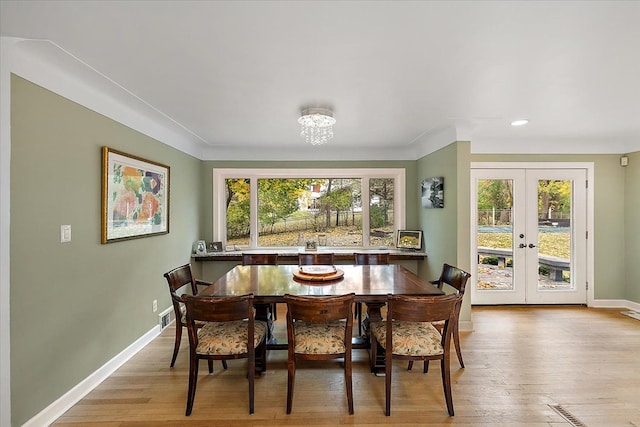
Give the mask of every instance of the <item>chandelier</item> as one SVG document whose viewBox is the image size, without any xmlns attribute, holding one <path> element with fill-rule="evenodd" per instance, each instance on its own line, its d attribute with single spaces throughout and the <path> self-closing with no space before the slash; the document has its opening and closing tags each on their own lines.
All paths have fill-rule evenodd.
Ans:
<svg viewBox="0 0 640 427">
<path fill-rule="evenodd" d="M 337 122 L 333 117 L 333 113 L 330 109 L 324 108 L 311 107 L 309 108 L 302 109 L 301 116 L 298 120 L 301 126 L 301 136 L 305 137 L 305 140 L 313 145 L 320 145 L 326 143 L 333 138 L 333 131 L 332 126 Z"/>
</svg>

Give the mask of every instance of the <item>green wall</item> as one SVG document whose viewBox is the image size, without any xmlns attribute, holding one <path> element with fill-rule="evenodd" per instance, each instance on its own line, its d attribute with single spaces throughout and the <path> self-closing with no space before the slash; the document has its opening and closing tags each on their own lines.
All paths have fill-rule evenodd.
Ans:
<svg viewBox="0 0 640 427">
<path fill-rule="evenodd" d="M 624 251 L 625 255 L 626 275 L 625 279 L 626 287 L 625 295 L 626 299 L 640 304 L 640 192 L 640 152 L 636 152 L 629 154 L 629 165 L 624 168 L 625 176 L 625 192 L 624 196 L 625 204 L 625 218 L 624 222 L 625 236 L 625 244 Z"/>
<path fill-rule="evenodd" d="M 11 145 L 11 381 L 12 425 L 22 425 L 158 324 L 157 313 L 152 313 L 152 300 L 158 299 L 158 313 L 171 305 L 163 273 L 188 261 L 192 242 L 198 239 L 200 193 L 200 161 L 16 76 L 12 76 Z M 171 169 L 170 217 L 170 234 L 104 245 L 100 244 L 101 186 L 101 149 L 103 145 L 169 165 Z M 72 225 L 72 242 L 60 244 L 60 227 L 63 223 Z"/>
<path fill-rule="evenodd" d="M 620 166 L 619 155 L 509 155 L 471 154 L 471 162 L 594 162 L 594 225 L 593 236 L 595 244 L 594 253 L 594 299 L 623 299 L 630 294 L 625 291 L 625 207 L 625 168 Z"/>
<path fill-rule="evenodd" d="M 415 190 L 415 196 L 419 201 L 421 197 L 421 182 L 425 179 L 436 177 L 444 177 L 444 208 L 440 209 L 423 208 L 420 204 L 418 207 L 420 228 L 424 231 L 425 247 L 428 255 L 427 262 L 420 264 L 419 275 L 428 280 L 436 279 L 440 274 L 443 263 L 454 265 L 470 272 L 470 172 L 469 168 L 470 154 L 470 142 L 455 142 L 417 160 L 417 175 L 416 180 L 412 185 Z M 470 302 L 470 293 L 466 293 L 460 317 L 462 322 L 471 321 Z"/>
</svg>

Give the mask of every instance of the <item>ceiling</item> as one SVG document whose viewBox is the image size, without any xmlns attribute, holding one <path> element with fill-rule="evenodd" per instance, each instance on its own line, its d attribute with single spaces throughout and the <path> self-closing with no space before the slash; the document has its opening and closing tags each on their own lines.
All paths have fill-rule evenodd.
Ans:
<svg viewBox="0 0 640 427">
<path fill-rule="evenodd" d="M 473 153 L 622 153 L 640 150 L 640 2 L 630 1 L 475 1 L 471 2 L 407 1 L 239 1 L 0 1 L 1 36 L 27 39 L 25 49 L 85 80 L 122 103 L 121 111 L 138 110 L 195 144 L 198 157 L 212 159 L 416 159 L 456 140 L 470 140 Z M 302 106 L 331 106 L 335 114 L 334 139 L 324 146 L 311 147 L 303 141 L 297 121 Z M 526 117 L 530 124 L 515 128 L 509 122 Z M 172 146 L 170 134 L 164 140 Z"/>
</svg>

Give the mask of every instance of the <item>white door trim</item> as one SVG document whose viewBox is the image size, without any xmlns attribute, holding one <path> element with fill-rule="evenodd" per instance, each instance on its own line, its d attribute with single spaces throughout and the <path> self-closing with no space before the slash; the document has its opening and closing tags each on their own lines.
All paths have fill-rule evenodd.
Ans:
<svg viewBox="0 0 640 427">
<path fill-rule="evenodd" d="M 587 306 L 594 306 L 594 291 L 595 287 L 594 278 L 594 207 L 594 162 L 471 162 L 470 169 L 578 169 L 586 169 L 588 186 L 587 191 L 587 209 L 586 228 L 589 237 L 587 241 L 586 254 L 586 278 L 588 286 L 587 291 Z M 470 253 L 473 253 L 473 246 L 476 242 L 470 241 Z M 472 258 L 469 265 L 475 265 Z M 476 225 L 470 224 L 471 229 Z M 474 185 L 471 181 L 471 189 Z"/>
</svg>

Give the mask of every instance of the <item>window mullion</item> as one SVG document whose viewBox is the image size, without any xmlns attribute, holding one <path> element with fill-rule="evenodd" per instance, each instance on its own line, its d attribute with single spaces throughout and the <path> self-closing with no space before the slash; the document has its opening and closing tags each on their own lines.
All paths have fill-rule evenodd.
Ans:
<svg viewBox="0 0 640 427">
<path fill-rule="evenodd" d="M 362 226 L 362 241 L 363 247 L 368 248 L 370 245 L 370 201 L 370 195 L 369 191 L 370 187 L 369 176 L 363 176 L 361 180 L 361 194 L 362 216 L 361 220 Z"/>
<path fill-rule="evenodd" d="M 250 233 L 249 248 L 258 248 L 258 227 L 259 223 L 258 216 L 258 177 L 253 175 L 250 179 Z"/>
</svg>

